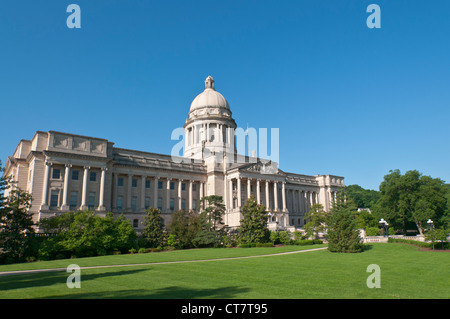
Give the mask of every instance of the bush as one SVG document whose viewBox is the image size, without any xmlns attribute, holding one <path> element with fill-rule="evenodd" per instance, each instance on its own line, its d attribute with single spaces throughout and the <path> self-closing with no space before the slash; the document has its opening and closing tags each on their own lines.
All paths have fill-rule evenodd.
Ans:
<svg viewBox="0 0 450 319">
<path fill-rule="evenodd" d="M 414 245 L 423 248 L 431 248 L 433 247 L 432 243 L 423 242 L 419 241 L 402 239 L 390 238 L 388 238 L 388 243 L 404 243 Z M 438 249 L 443 247 L 443 249 L 447 249 L 450 248 L 450 243 L 446 242 L 442 243 L 438 243 L 437 246 L 435 242 L 435 249 Z"/>
<path fill-rule="evenodd" d="M 291 242 L 290 233 L 287 231 L 280 231 L 279 234 L 279 239 L 282 244 L 287 245 Z"/>
<path fill-rule="evenodd" d="M 135 254 L 137 251 L 137 250 L 133 248 L 129 250 L 130 255 L 131 254 Z"/>
<path fill-rule="evenodd" d="M 376 227 L 369 227 L 367 228 L 366 229 L 366 235 L 369 236 L 379 236 L 379 229 Z"/>
<path fill-rule="evenodd" d="M 256 247 L 273 247 L 273 243 L 269 242 L 271 243 L 256 243 Z"/>
<path fill-rule="evenodd" d="M 144 248 L 140 248 L 138 251 L 139 254 L 145 253 L 148 251 Z"/>
</svg>

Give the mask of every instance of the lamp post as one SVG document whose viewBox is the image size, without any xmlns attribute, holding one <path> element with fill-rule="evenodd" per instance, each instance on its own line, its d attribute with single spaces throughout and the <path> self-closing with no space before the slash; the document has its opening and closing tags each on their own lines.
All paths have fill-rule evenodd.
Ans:
<svg viewBox="0 0 450 319">
<path fill-rule="evenodd" d="M 428 219 L 427 224 L 429 225 L 429 229 L 431 230 L 433 226 L 433 221 L 430 219 Z"/>
<path fill-rule="evenodd" d="M 388 224 L 382 217 L 379 222 L 380 226 L 382 227 L 384 232 L 384 236 L 386 236 L 387 232 L 387 226 Z"/>
</svg>

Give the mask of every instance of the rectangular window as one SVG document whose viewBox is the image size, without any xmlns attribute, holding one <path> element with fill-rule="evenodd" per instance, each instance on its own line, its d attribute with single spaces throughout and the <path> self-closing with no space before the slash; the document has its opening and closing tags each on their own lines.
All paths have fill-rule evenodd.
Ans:
<svg viewBox="0 0 450 319">
<path fill-rule="evenodd" d="M 147 189 L 150 188 L 150 183 L 151 181 L 150 180 L 146 180 L 145 182 L 145 186 Z"/>
<path fill-rule="evenodd" d="M 124 181 L 123 177 L 118 177 L 118 186 L 123 186 L 124 182 Z"/>
<path fill-rule="evenodd" d="M 88 197 L 88 208 L 91 209 L 89 210 L 94 209 L 96 196 L 95 192 L 89 192 Z"/>
<path fill-rule="evenodd" d="M 148 209 L 150 206 L 150 197 L 146 197 L 145 200 L 145 209 Z"/>
<path fill-rule="evenodd" d="M 162 181 L 158 181 L 158 189 L 162 189 L 163 187 L 163 182 Z"/>
<path fill-rule="evenodd" d="M 194 200 L 192 202 L 192 206 L 193 210 L 196 210 L 197 202 L 198 201 Z"/>
<path fill-rule="evenodd" d="M 186 203 L 185 199 L 182 199 L 181 202 L 181 209 L 184 210 L 186 209 Z"/>
<path fill-rule="evenodd" d="M 139 223 L 138 219 L 134 219 L 133 222 L 133 227 L 136 228 L 138 227 L 138 223 Z"/>
<path fill-rule="evenodd" d="M 50 206 L 53 207 L 57 207 L 59 202 L 59 191 L 57 190 L 53 190 L 51 191 Z"/>
<path fill-rule="evenodd" d="M 174 182 L 170 182 L 170 190 L 174 190 L 175 184 Z"/>
<path fill-rule="evenodd" d="M 196 191 L 197 189 L 197 184 L 192 184 L 192 191 Z"/>
<path fill-rule="evenodd" d="M 122 209 L 123 207 L 123 198 L 122 196 L 118 196 L 117 198 L 117 202 L 116 205 L 117 209 Z"/>
<path fill-rule="evenodd" d="M 90 180 L 91 182 L 95 182 L 96 180 L 96 172 L 90 172 Z"/>
<path fill-rule="evenodd" d="M 174 199 L 172 198 L 170 198 L 170 210 L 173 211 L 174 209 Z"/>
<path fill-rule="evenodd" d="M 133 196 L 131 199 L 131 208 L 134 212 L 137 208 L 137 197 Z"/>
<path fill-rule="evenodd" d="M 72 173 L 72 180 L 79 180 L 79 171 L 77 170 L 73 170 Z"/>
<path fill-rule="evenodd" d="M 182 183 L 182 188 L 181 186 L 183 192 L 184 191 L 186 190 L 186 183 Z"/>
<path fill-rule="evenodd" d="M 60 179 L 60 175 L 61 173 L 60 169 L 57 169 L 53 168 L 52 179 Z"/>
<path fill-rule="evenodd" d="M 161 210 L 162 210 L 162 206 L 163 198 L 159 197 L 158 200 L 158 207 L 157 208 Z"/>
<path fill-rule="evenodd" d="M 75 210 L 78 205 L 78 192 L 74 191 L 72 191 L 70 197 L 70 202 L 69 207 L 70 205 L 70 210 Z"/>
<path fill-rule="evenodd" d="M 137 179 L 132 179 L 132 187 L 135 187 L 133 188 L 137 187 Z"/>
</svg>

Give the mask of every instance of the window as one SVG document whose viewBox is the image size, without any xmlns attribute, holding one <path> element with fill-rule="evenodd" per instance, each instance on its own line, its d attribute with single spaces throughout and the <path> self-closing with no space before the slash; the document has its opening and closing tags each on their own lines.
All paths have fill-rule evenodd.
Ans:
<svg viewBox="0 0 450 319">
<path fill-rule="evenodd" d="M 160 196 L 158 199 L 158 204 L 157 202 L 158 206 L 157 208 L 161 210 L 162 210 L 162 202 L 163 200 Z"/>
<path fill-rule="evenodd" d="M 131 199 L 131 208 L 133 211 L 137 209 L 137 197 L 133 196 Z"/>
<path fill-rule="evenodd" d="M 172 198 L 170 198 L 170 210 L 173 211 L 174 209 L 174 199 Z"/>
<path fill-rule="evenodd" d="M 123 177 L 119 177 L 118 180 L 118 186 L 123 186 L 124 182 L 124 181 Z"/>
<path fill-rule="evenodd" d="M 163 187 L 163 182 L 162 181 L 158 181 L 158 189 L 162 189 Z"/>
<path fill-rule="evenodd" d="M 91 182 L 95 182 L 96 180 L 96 172 L 91 172 L 90 175 L 90 180 Z"/>
<path fill-rule="evenodd" d="M 72 191 L 70 195 L 70 202 L 69 207 L 70 205 L 70 210 L 75 210 L 78 205 L 78 192 L 74 191 Z"/>
<path fill-rule="evenodd" d="M 73 170 L 72 173 L 72 180 L 79 180 L 79 171 L 77 170 Z"/>
<path fill-rule="evenodd" d="M 136 228 L 138 227 L 138 223 L 139 223 L 138 219 L 134 219 L 133 222 L 133 227 Z"/>
<path fill-rule="evenodd" d="M 118 196 L 117 198 L 117 202 L 116 205 L 117 209 L 122 209 L 123 207 L 123 198 L 122 196 Z"/>
<path fill-rule="evenodd" d="M 150 206 L 150 197 L 146 197 L 145 200 L 145 209 L 148 209 Z"/>
<path fill-rule="evenodd" d="M 170 190 L 174 190 L 175 184 L 174 182 L 170 182 Z"/>
<path fill-rule="evenodd" d="M 53 168 L 52 179 L 60 179 L 61 172 L 60 169 L 57 169 Z"/>
<path fill-rule="evenodd" d="M 197 184 L 192 184 L 192 191 L 196 191 L 197 189 Z"/>
<path fill-rule="evenodd" d="M 182 183 L 182 191 L 185 191 L 186 187 L 186 183 Z"/>
<path fill-rule="evenodd" d="M 90 209 L 94 209 L 95 203 L 95 194 L 96 196 L 95 192 L 89 192 L 88 197 L 88 208 Z"/>
<path fill-rule="evenodd" d="M 146 189 L 150 188 L 150 183 L 151 181 L 150 180 L 146 180 L 145 183 L 145 188 L 148 188 Z"/>
<path fill-rule="evenodd" d="M 181 202 L 181 209 L 184 210 L 185 210 L 186 206 L 186 202 L 185 199 L 182 199 Z"/>
<path fill-rule="evenodd" d="M 132 179 L 132 187 L 135 187 L 133 188 L 137 187 L 137 179 Z"/>
<path fill-rule="evenodd" d="M 196 210 L 196 207 L 197 201 L 193 200 L 192 202 L 192 206 L 193 210 Z"/>
<path fill-rule="evenodd" d="M 59 191 L 57 190 L 53 190 L 51 191 L 50 206 L 53 207 L 57 207 L 59 202 Z"/>
</svg>

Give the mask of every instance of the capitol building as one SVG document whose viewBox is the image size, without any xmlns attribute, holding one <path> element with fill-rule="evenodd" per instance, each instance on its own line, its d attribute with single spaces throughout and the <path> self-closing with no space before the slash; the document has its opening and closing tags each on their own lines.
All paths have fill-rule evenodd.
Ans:
<svg viewBox="0 0 450 319">
<path fill-rule="evenodd" d="M 272 160 L 238 154 L 235 145 L 235 130 L 237 126 L 228 103 L 222 94 L 216 91 L 213 78 L 209 75 L 205 81 L 205 89 L 192 101 L 184 129 L 183 155 L 177 156 L 114 147 L 113 142 L 106 139 L 53 131 L 37 131 L 30 140 L 21 140 L 12 155 L 6 159 L 4 175 L 11 177 L 18 187 L 32 194 L 32 205 L 30 209 L 35 222 L 64 212 L 88 209 L 100 214 L 111 212 L 117 216 L 123 213 L 137 231 L 142 230 L 145 211 L 148 207 L 159 208 L 167 225 L 173 212 L 179 210 L 200 211 L 200 198 L 211 195 L 221 195 L 226 208 L 224 223 L 231 227 L 238 227 L 242 218 L 242 207 L 251 195 L 269 211 L 268 224 L 269 229 L 284 229 L 293 230 L 304 225 L 306 213 L 312 204 L 320 203 L 328 212 L 335 194 L 344 184 L 344 177 L 329 175 L 306 175 L 284 172 Z"/>
</svg>

